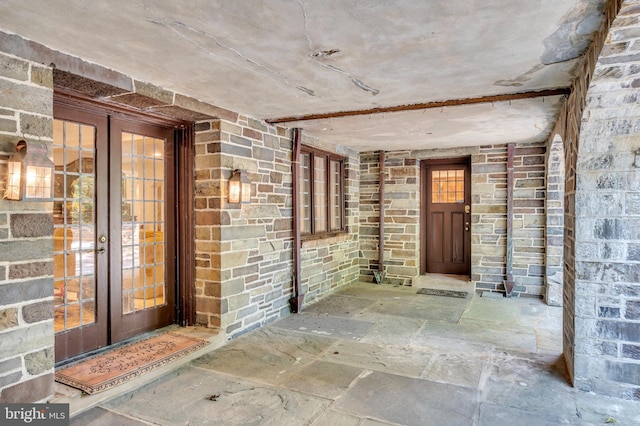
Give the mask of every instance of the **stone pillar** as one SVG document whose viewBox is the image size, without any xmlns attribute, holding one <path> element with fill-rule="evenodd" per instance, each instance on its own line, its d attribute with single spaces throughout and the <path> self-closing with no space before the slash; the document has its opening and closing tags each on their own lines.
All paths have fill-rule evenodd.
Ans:
<svg viewBox="0 0 640 426">
<path fill-rule="evenodd" d="M 419 267 L 420 253 L 419 249 L 420 187 L 419 177 L 420 171 L 418 161 L 410 156 L 408 152 L 398 151 L 387 153 L 385 157 L 385 166 L 386 176 L 384 201 L 385 215 L 384 237 L 386 282 L 393 284 L 406 285 L 411 285 L 413 280 L 419 275 Z"/>
<path fill-rule="evenodd" d="M 604 48 L 596 65 L 592 82 L 589 87 L 578 147 L 576 167 L 575 218 L 575 351 L 573 362 L 575 386 L 582 390 L 640 401 L 640 111 L 637 106 L 640 101 L 640 1 L 625 1 L 619 14 L 613 23 Z"/>
<path fill-rule="evenodd" d="M 545 204 L 546 219 L 545 238 L 546 243 L 545 264 L 546 289 L 545 298 L 546 303 L 551 306 L 562 306 L 563 298 L 563 260 L 564 206 L 564 181 L 565 167 L 563 141 L 559 135 L 555 135 L 551 140 L 547 153 L 546 195 Z"/>
<path fill-rule="evenodd" d="M 53 283 L 53 236 L 52 203 L 41 202 L 8 201 L 0 198 L 0 403 L 45 401 L 53 394 L 54 372 Z M 9 156 L 15 152 L 15 145 L 19 139 L 37 139 L 51 145 L 52 137 L 52 69 L 36 63 L 0 53 L 0 150 L 0 194 L 4 193 L 6 181 L 6 162 Z"/>
<path fill-rule="evenodd" d="M 360 153 L 359 209 L 359 234 L 360 280 L 364 282 L 375 282 L 373 272 L 378 270 L 378 235 L 379 213 L 379 154 L 375 152 Z"/>
</svg>

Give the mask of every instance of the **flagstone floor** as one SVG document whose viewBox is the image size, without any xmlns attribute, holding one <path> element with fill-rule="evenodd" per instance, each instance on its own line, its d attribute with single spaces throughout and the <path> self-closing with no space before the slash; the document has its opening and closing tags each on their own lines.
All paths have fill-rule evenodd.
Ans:
<svg viewBox="0 0 640 426">
<path fill-rule="evenodd" d="M 144 386 L 109 400 L 73 417 L 71 425 L 334 425 L 559 425 L 640 424 L 640 403 L 602 397 L 576 391 L 569 384 L 561 354 L 562 308 L 550 307 L 535 299 L 496 299 L 470 294 L 466 299 L 416 294 L 417 288 L 369 284 L 360 284 L 345 289 L 312 305 L 299 314 L 290 316 L 229 342 Z"/>
</svg>

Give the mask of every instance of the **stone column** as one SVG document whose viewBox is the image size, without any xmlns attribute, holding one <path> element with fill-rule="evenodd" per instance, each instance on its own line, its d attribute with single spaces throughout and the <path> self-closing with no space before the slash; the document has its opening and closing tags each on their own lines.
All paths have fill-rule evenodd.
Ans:
<svg viewBox="0 0 640 426">
<path fill-rule="evenodd" d="M 574 383 L 578 389 L 640 401 L 640 111 L 637 106 L 640 101 L 640 1 L 625 1 L 619 14 L 613 23 L 604 48 L 595 67 L 594 77 L 588 91 L 586 108 L 583 117 L 576 167 L 575 218 L 575 328 Z"/>
<path fill-rule="evenodd" d="M 53 394 L 54 372 L 53 283 L 53 235 L 52 202 L 8 201 L 0 198 L 0 403 L 44 401 Z M 34 139 L 46 142 L 50 147 L 52 139 L 52 69 L 36 63 L 0 53 L 0 150 L 0 194 L 4 193 L 6 181 L 6 162 L 9 156 L 15 152 L 15 146 L 19 139 Z"/>
</svg>

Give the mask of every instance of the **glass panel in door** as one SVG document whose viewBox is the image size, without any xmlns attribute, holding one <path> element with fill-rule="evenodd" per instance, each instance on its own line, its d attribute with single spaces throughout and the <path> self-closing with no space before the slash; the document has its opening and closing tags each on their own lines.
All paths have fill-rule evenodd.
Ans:
<svg viewBox="0 0 640 426">
<path fill-rule="evenodd" d="M 95 242 L 96 238 L 95 213 L 95 127 L 63 120 L 54 120 L 54 136 L 53 149 L 55 168 L 54 203 L 54 328 L 57 333 L 94 323 L 96 308 L 96 261 Z"/>
<path fill-rule="evenodd" d="M 108 267 L 105 244 L 96 244 L 100 236 L 106 236 L 108 220 L 105 204 L 106 187 L 100 183 L 107 181 L 107 118 L 54 103 L 53 140 L 53 160 L 55 165 L 53 214 L 54 306 L 55 358 L 57 362 L 108 345 L 108 311 L 106 306 L 108 285 Z"/>
<path fill-rule="evenodd" d="M 123 315 L 158 307 L 166 304 L 165 291 L 165 234 L 166 230 L 164 178 L 165 172 L 164 140 L 134 133 L 122 132 L 122 199 L 121 203 L 122 221 L 122 311 Z"/>
<path fill-rule="evenodd" d="M 109 185 L 110 239 L 112 249 L 110 255 L 110 333 L 111 343 L 119 342 L 144 332 L 159 328 L 172 323 L 175 316 L 175 242 L 175 217 L 172 209 L 175 205 L 174 177 L 175 169 L 173 129 L 167 128 L 112 117 L 110 128 L 110 174 Z"/>
</svg>

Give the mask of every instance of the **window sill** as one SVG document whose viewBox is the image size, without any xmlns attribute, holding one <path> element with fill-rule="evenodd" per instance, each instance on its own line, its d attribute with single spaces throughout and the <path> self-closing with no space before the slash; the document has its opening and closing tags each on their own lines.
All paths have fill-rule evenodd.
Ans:
<svg viewBox="0 0 640 426">
<path fill-rule="evenodd" d="M 346 231 L 337 231 L 318 235 L 307 235 L 301 236 L 301 244 L 302 248 L 310 248 L 332 244 L 338 243 L 346 241 L 350 238 L 350 234 Z"/>
</svg>

